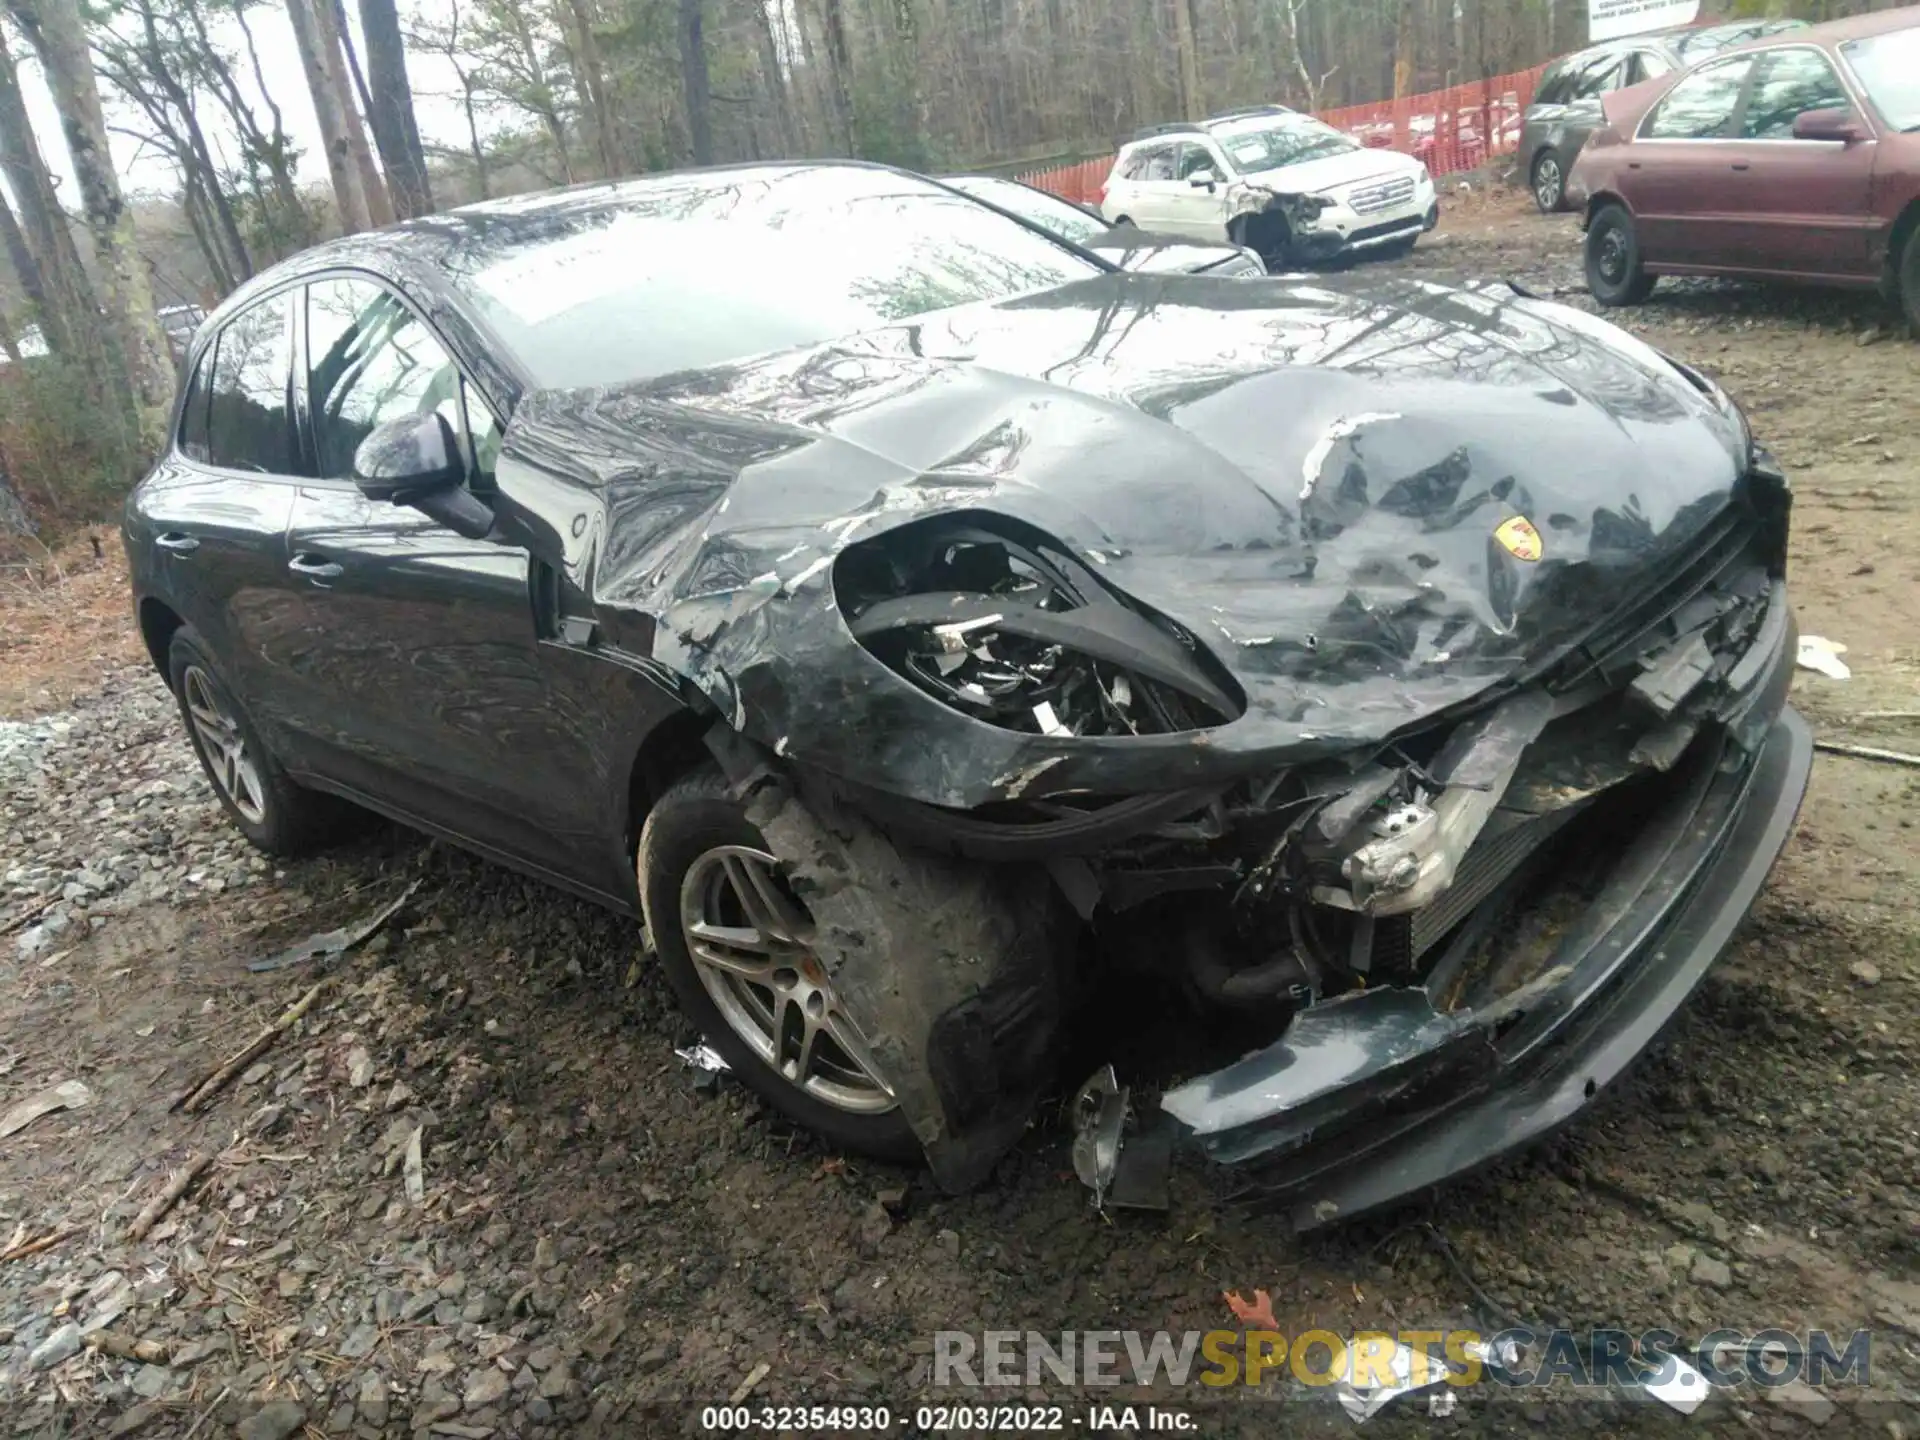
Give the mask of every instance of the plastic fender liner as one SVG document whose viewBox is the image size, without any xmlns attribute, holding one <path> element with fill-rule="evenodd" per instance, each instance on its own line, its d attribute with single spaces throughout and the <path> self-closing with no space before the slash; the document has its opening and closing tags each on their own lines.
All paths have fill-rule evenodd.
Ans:
<svg viewBox="0 0 1920 1440">
<path fill-rule="evenodd" d="M 815 922 L 813 952 L 831 974 L 839 1000 L 869 1038 L 872 1056 L 924 1151 L 936 1181 L 951 1193 L 977 1186 L 1019 1137 L 1051 1071 L 1049 1062 L 1061 1006 L 1054 945 L 1057 904 L 1046 871 L 996 869 L 900 846 L 828 792 L 776 768 L 765 751 L 720 726 L 707 741 Z"/>
</svg>

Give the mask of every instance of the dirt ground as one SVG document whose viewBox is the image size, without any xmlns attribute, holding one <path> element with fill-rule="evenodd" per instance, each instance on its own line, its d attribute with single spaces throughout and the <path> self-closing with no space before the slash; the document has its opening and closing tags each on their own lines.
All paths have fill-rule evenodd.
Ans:
<svg viewBox="0 0 1920 1440">
<path fill-rule="evenodd" d="M 916 1404 L 974 1398 L 930 1386 L 935 1331 L 1236 1328 L 1221 1292 L 1266 1289 L 1283 1332 L 1537 1323 L 1677 1331 L 1872 1328 L 1871 1385 L 1802 1392 L 1722 1391 L 1689 1418 L 1635 1396 L 1470 1390 L 1448 1419 L 1406 1401 L 1367 1422 L 1368 1432 L 1793 1433 L 1915 1435 L 1920 1376 L 1920 770 L 1821 754 L 1799 831 L 1741 936 L 1655 1050 L 1563 1137 L 1409 1208 L 1296 1241 L 1274 1220 L 1229 1206 L 1198 1164 L 1177 1168 L 1171 1214 L 1099 1217 L 1072 1174 L 1063 1114 L 1051 1106 L 984 1190 L 945 1199 L 916 1174 L 835 1156 L 726 1081 L 702 1090 L 672 1052 L 692 1039 L 625 923 L 510 873 L 392 828 L 314 861 L 272 868 L 225 834 L 156 679 L 126 634 L 114 541 L 100 560 L 76 548 L 61 613 L 39 592 L 8 591 L 0 618 L 0 1109 L 77 1078 L 92 1098 L 0 1139 L 0 1245 L 71 1234 L 0 1268 L 0 1422 L 26 1434 L 700 1434 L 702 1405 L 883 1404 L 907 1434 Z M 1795 698 L 1823 739 L 1920 751 L 1920 346 L 1874 298 L 1718 284 L 1664 285 L 1625 325 L 1725 383 L 1795 480 L 1792 587 L 1802 630 L 1845 643 L 1850 682 L 1801 673 Z M 1447 221 L 1404 265 L 1435 276 L 1507 276 L 1578 305 L 1578 228 L 1505 193 L 1451 196 Z M 1156 1399 L 1207 1436 L 1343 1433 L 1354 1424 L 1321 1391 L 1279 1381 L 1229 1394 L 1044 1391 L 1087 1434 L 1086 1402 Z M 246 962 L 375 909 L 419 882 L 389 928 L 344 960 L 255 975 Z M 197 1114 L 169 1111 L 182 1092 L 324 978 L 306 1016 Z M 128 1222 L 191 1155 L 214 1160 L 144 1241 L 125 1239 Z M 72 1327 L 150 1345 L 138 1357 L 93 1350 Z M 417 1132 L 420 1190 L 409 1196 L 409 1142 Z"/>
</svg>

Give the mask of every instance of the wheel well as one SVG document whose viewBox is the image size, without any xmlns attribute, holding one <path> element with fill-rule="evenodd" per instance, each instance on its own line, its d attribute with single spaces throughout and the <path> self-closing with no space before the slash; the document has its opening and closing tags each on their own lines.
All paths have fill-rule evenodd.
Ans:
<svg viewBox="0 0 1920 1440">
<path fill-rule="evenodd" d="M 140 631 L 155 667 L 164 680 L 171 684 L 169 654 L 172 638 L 183 623 L 182 619 L 164 603 L 152 597 L 145 597 L 139 603 L 137 615 Z"/>
<path fill-rule="evenodd" d="M 1611 205 L 1616 205 L 1631 217 L 1632 213 L 1630 208 L 1617 193 L 1602 191 L 1589 196 L 1583 219 L 1583 230 L 1589 227 L 1601 211 Z"/>
<path fill-rule="evenodd" d="M 707 760 L 710 756 L 702 737 L 715 722 L 712 716 L 689 710 L 660 723 L 645 737 L 633 761 L 628 786 L 627 842 L 630 853 L 637 848 L 640 831 L 654 803 L 675 781 Z"/>
<path fill-rule="evenodd" d="M 1920 198 L 1911 201 L 1896 220 L 1891 232 L 1886 257 L 1886 276 L 1889 293 L 1898 298 L 1899 269 L 1905 246 L 1909 238 L 1920 225 Z"/>
</svg>

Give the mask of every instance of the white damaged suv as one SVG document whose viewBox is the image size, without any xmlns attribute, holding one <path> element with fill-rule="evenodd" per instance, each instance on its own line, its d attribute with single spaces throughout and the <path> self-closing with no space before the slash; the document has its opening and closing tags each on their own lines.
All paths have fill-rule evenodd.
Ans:
<svg viewBox="0 0 1920 1440">
<path fill-rule="evenodd" d="M 1146 231 L 1249 246 L 1273 269 L 1357 253 L 1403 253 L 1438 222 L 1439 209 L 1433 181 L 1422 162 L 1394 151 L 1372 148 L 1310 116 L 1276 106 L 1229 113 L 1203 121 L 1153 126 L 1122 147 L 1102 191 L 1101 212 L 1112 225 L 1133 224 Z"/>
</svg>

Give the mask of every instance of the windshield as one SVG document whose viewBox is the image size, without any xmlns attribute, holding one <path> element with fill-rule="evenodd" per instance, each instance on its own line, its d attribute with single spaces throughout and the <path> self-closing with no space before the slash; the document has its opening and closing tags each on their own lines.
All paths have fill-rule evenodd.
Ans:
<svg viewBox="0 0 1920 1440">
<path fill-rule="evenodd" d="M 1359 150 L 1359 140 L 1307 115 L 1290 115 L 1281 121 L 1253 121 L 1247 125 L 1218 125 L 1212 135 L 1243 176 L 1257 171 L 1276 171 L 1285 165 L 1301 165 L 1307 161 Z"/>
<path fill-rule="evenodd" d="M 1211 133 L 1236 168 L 1243 173 L 1266 171 L 1346 153 L 1362 148 L 1355 139 L 1310 117 L 1296 115 L 1279 121 L 1265 120 L 1240 125 L 1214 127 Z"/>
<path fill-rule="evenodd" d="M 960 176 L 948 179 L 946 183 L 963 192 L 1002 208 L 1075 244 L 1085 245 L 1109 229 L 1104 221 L 1068 201 L 1018 182 L 991 177 Z"/>
<path fill-rule="evenodd" d="M 814 343 L 944 308 L 1051 288 L 1103 272 L 1107 268 L 961 195 L 896 172 L 850 167 L 735 170 L 668 176 L 478 207 L 453 215 L 468 233 L 444 263 L 456 288 L 473 303 L 542 388 L 619 383 Z"/>
<path fill-rule="evenodd" d="M 1841 46 L 1842 53 L 1888 126 L 1907 132 L 1920 131 L 1920 26 L 1849 42 Z"/>
</svg>

